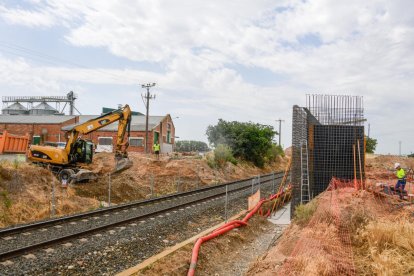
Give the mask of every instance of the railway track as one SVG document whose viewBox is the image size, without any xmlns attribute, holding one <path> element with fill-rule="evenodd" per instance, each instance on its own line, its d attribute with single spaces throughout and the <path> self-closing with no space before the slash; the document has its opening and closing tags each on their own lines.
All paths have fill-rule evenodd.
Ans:
<svg viewBox="0 0 414 276">
<path fill-rule="evenodd" d="M 225 195 L 226 186 L 228 186 L 228 193 L 233 194 L 248 189 L 252 189 L 252 182 L 253 178 L 242 180 L 169 195 L 157 198 L 124 204 L 75 215 L 52 219 L 29 224 L 2 229 L 0 229 L 0 237 L 3 241 L 0 246 L 0 260 L 4 260 L 16 257 L 43 248 L 51 246 L 118 226 L 136 221 L 141 221 L 149 218 L 152 219 L 163 214 L 198 204 L 202 204 L 209 200 L 218 198 Z M 260 176 L 260 182 L 255 186 L 273 183 L 275 188 L 277 183 L 283 176 L 283 172 L 273 174 L 269 174 Z"/>
</svg>

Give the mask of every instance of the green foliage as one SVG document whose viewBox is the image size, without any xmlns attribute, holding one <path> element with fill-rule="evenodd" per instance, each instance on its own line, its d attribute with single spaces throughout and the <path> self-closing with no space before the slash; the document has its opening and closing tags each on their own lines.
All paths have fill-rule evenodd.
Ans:
<svg viewBox="0 0 414 276">
<path fill-rule="evenodd" d="M 206 156 L 206 160 L 209 167 L 213 169 L 217 167 L 217 166 L 214 159 L 214 154 L 209 154 L 207 155 Z"/>
<path fill-rule="evenodd" d="M 14 169 L 18 169 L 19 167 L 19 161 L 16 159 L 14 159 L 13 164 Z"/>
<path fill-rule="evenodd" d="M 272 140 L 277 133 L 272 126 L 257 124 L 251 122 L 245 123 L 235 121 L 229 122 L 219 119 L 218 125 L 211 126 L 213 125 L 208 126 L 206 133 L 210 144 L 216 147 L 220 144 L 225 144 L 229 146 L 234 156 L 234 157 L 243 159 L 252 162 L 259 167 L 263 167 L 266 162 L 275 157 L 277 151 L 272 149 Z"/>
<path fill-rule="evenodd" d="M 277 156 L 284 156 L 284 152 L 281 146 L 280 145 L 272 144 L 271 147 L 266 154 L 265 159 L 266 157 L 266 162 L 272 162 L 276 160 Z"/>
<path fill-rule="evenodd" d="M 298 224 L 303 226 L 307 224 L 313 215 L 317 208 L 317 205 L 315 200 L 313 200 L 306 204 L 301 204 L 297 206 L 296 206 L 294 215 L 295 219 L 295 220 Z"/>
<path fill-rule="evenodd" d="M 184 140 L 182 141 L 176 141 L 175 147 L 175 151 L 180 152 L 187 152 L 198 151 L 205 152 L 210 150 L 207 144 L 207 143 L 200 141 L 188 140 Z"/>
<path fill-rule="evenodd" d="M 234 157 L 232 153 L 232 150 L 226 145 L 220 144 L 215 148 L 214 153 L 214 158 L 219 167 L 223 167 L 224 166 L 226 162 L 230 162 L 235 165 L 237 164 L 237 161 Z"/>
<path fill-rule="evenodd" d="M 377 145 L 377 139 L 375 139 L 370 137 L 366 137 L 366 152 L 369 153 L 374 153 Z"/>
<path fill-rule="evenodd" d="M 407 157 L 414 158 L 414 153 L 412 153 L 408 155 L 409 156 Z"/>
<path fill-rule="evenodd" d="M 232 164 L 237 165 L 237 161 L 234 157 L 231 150 L 228 146 L 223 144 L 219 144 L 214 150 L 213 155 L 207 155 L 207 161 L 208 165 L 212 168 L 223 168 L 224 166 L 227 162 L 231 162 Z"/>
</svg>

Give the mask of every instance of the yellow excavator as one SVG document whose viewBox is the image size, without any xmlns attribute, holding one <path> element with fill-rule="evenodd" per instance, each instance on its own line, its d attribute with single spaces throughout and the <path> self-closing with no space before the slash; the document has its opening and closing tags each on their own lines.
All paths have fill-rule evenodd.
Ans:
<svg viewBox="0 0 414 276">
<path fill-rule="evenodd" d="M 124 142 L 125 133 L 127 132 L 128 138 L 130 134 L 131 112 L 129 105 L 126 105 L 121 108 L 74 126 L 66 132 L 67 142 L 65 148 L 59 148 L 51 146 L 30 145 L 28 152 L 28 159 L 33 163 L 49 168 L 60 180 L 69 183 L 73 183 L 96 179 L 97 176 L 92 171 L 85 169 L 86 165 L 92 163 L 94 150 L 94 146 L 92 142 L 82 139 L 82 135 L 88 134 L 115 122 L 119 121 L 118 125 L 116 149 L 115 150 L 115 160 L 116 166 L 111 173 L 117 173 L 131 167 L 133 163 L 128 159 L 127 149 L 129 145 L 129 138 Z"/>
</svg>

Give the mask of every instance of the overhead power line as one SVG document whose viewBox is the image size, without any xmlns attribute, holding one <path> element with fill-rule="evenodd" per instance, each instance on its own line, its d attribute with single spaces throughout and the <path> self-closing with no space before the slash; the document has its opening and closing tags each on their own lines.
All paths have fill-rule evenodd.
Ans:
<svg viewBox="0 0 414 276">
<path fill-rule="evenodd" d="M 105 70 L 98 69 L 78 63 L 58 57 L 53 56 L 43 53 L 39 51 L 27 48 L 19 45 L 8 43 L 9 42 L 0 41 L 0 48 L 2 51 L 15 56 L 24 57 L 32 60 L 41 61 L 49 64 L 56 65 L 68 65 L 73 67 L 86 69 L 91 71 L 94 73 L 109 76 L 113 79 L 121 82 L 127 80 L 131 82 L 137 82 L 137 79 L 127 77 L 123 75 L 120 75 L 105 71 Z"/>
</svg>

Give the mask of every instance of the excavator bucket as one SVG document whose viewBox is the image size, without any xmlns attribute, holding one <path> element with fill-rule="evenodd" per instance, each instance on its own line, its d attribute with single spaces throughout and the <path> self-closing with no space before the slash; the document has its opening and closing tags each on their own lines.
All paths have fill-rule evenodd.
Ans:
<svg viewBox="0 0 414 276">
<path fill-rule="evenodd" d="M 131 168 L 133 164 L 133 163 L 130 159 L 126 157 L 121 157 L 123 158 L 116 158 L 115 161 L 115 167 L 112 173 L 118 173 L 127 169 Z"/>
<path fill-rule="evenodd" d="M 86 181 L 93 180 L 97 179 L 97 175 L 91 171 L 83 169 L 80 169 L 79 171 L 71 176 L 71 179 L 72 183 L 77 183 Z"/>
</svg>

